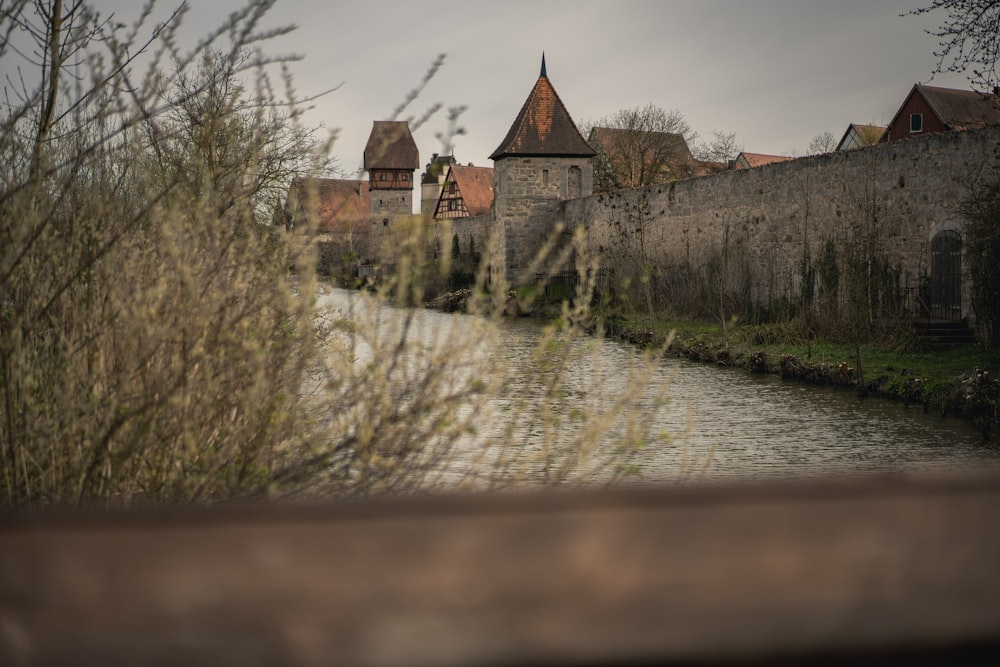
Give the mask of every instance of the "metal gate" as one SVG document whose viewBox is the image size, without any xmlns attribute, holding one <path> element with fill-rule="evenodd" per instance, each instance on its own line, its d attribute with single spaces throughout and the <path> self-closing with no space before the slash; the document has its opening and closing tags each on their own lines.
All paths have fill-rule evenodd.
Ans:
<svg viewBox="0 0 1000 667">
<path fill-rule="evenodd" d="M 933 317 L 948 320 L 960 320 L 962 316 L 961 293 L 961 279 L 962 269 L 961 264 L 962 242 L 961 236 L 955 231 L 947 230 L 938 233 L 932 238 L 931 255 L 931 311 Z"/>
</svg>

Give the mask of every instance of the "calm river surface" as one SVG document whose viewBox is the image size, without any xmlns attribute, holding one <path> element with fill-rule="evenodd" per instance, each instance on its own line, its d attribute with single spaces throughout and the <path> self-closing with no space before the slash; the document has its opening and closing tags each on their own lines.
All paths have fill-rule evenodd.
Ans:
<svg viewBox="0 0 1000 667">
<path fill-rule="evenodd" d="M 871 397 L 861 399 L 851 390 L 815 386 L 764 375 L 667 358 L 655 368 L 640 399 L 630 412 L 655 433 L 670 433 L 669 440 L 649 442 L 635 461 L 639 481 L 646 482 L 745 480 L 990 467 L 1000 467 L 1000 446 L 983 442 L 977 430 L 967 421 L 923 412 L 894 401 Z M 473 353 L 487 361 L 486 368 L 506 369 L 505 393 L 492 401 L 496 421 L 477 437 L 515 439 L 526 457 L 543 445 L 532 440 L 546 438 L 545 414 L 532 408 L 545 391 L 547 373 L 551 373 L 551 355 L 533 355 L 543 337 L 543 323 L 529 319 L 509 319 L 489 327 L 489 335 L 483 334 L 481 319 L 419 310 L 406 334 L 420 340 L 420 349 L 430 349 L 441 340 L 454 342 L 466 329 L 480 346 Z M 564 409 L 586 412 L 610 403 L 630 390 L 630 373 L 640 366 L 634 348 L 616 341 L 587 338 L 574 344 L 587 352 L 567 363 L 562 393 L 570 405 Z M 347 315 L 358 304 L 356 295 L 332 289 L 324 299 L 323 306 Z M 390 328 L 406 311 L 381 305 L 380 318 Z M 655 397 L 666 395 L 665 405 Z"/>
</svg>

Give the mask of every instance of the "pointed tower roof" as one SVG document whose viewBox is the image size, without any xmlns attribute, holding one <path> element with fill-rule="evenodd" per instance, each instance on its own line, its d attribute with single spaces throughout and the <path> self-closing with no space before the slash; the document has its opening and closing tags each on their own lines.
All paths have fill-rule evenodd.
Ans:
<svg viewBox="0 0 1000 667">
<path fill-rule="evenodd" d="M 583 138 L 549 80 L 546 71 L 545 58 L 543 53 L 540 76 L 503 141 L 489 158 L 495 160 L 506 157 L 533 156 L 566 157 L 593 157 L 596 153 Z"/>
</svg>

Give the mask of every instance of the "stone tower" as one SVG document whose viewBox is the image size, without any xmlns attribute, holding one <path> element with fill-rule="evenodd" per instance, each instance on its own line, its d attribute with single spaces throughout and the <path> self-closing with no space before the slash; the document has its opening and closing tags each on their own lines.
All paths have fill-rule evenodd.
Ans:
<svg viewBox="0 0 1000 667">
<path fill-rule="evenodd" d="M 370 216 L 373 223 L 386 227 L 395 217 L 412 215 L 413 208 L 414 171 L 419 168 L 419 152 L 406 121 L 375 121 L 364 151 L 364 168 L 369 175 Z"/>
<path fill-rule="evenodd" d="M 562 200 L 591 195 L 593 186 L 593 169 L 592 162 L 595 152 L 583 138 L 548 78 L 543 53 L 540 76 L 503 141 L 490 157 L 494 162 L 494 249 L 491 266 L 494 284 L 506 282 L 514 286 L 533 283 L 536 276 L 525 274 L 534 257 L 553 231 L 555 212 Z"/>
</svg>

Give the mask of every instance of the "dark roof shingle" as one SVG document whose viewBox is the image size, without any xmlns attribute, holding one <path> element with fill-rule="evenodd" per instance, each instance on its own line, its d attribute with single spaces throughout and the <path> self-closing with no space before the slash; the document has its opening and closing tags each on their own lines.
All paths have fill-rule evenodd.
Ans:
<svg viewBox="0 0 1000 667">
<path fill-rule="evenodd" d="M 521 109 L 505 138 L 489 158 L 495 160 L 506 157 L 524 156 L 593 157 L 596 153 L 583 138 L 545 73 L 544 60 L 542 73 Z"/>
<path fill-rule="evenodd" d="M 941 121 L 953 131 L 977 129 L 1000 123 L 1000 96 L 972 91 L 937 87 L 918 84 L 914 88 L 919 91 L 938 116 Z"/>
<path fill-rule="evenodd" d="M 419 168 L 419 153 L 415 142 L 410 131 L 408 121 L 374 121 L 373 128 L 364 151 L 364 170 L 379 169 L 405 169 L 414 170 Z"/>
</svg>

